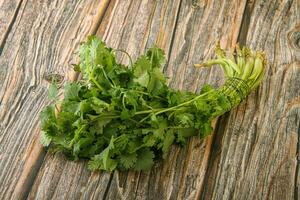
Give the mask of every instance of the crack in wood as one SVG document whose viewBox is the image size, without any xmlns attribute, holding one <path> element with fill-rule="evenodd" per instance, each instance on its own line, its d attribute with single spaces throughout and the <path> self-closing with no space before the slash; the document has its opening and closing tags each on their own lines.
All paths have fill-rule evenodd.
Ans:
<svg viewBox="0 0 300 200">
<path fill-rule="evenodd" d="M 238 37 L 238 43 L 242 45 L 242 46 L 246 44 L 247 37 L 249 29 L 249 28 L 251 17 L 252 12 L 255 4 L 255 0 L 247 0 L 247 3 L 246 3 L 243 15 L 242 22 Z"/>
<path fill-rule="evenodd" d="M 199 199 L 204 200 L 206 199 L 206 193 L 211 193 L 208 183 L 212 182 L 211 174 L 215 174 L 212 172 L 217 169 L 214 169 L 215 163 L 219 163 L 222 144 L 222 141 L 227 124 L 229 120 L 229 113 L 226 113 L 226 114 L 218 119 L 216 125 L 215 130 L 213 134 L 214 136 L 212 140 L 212 144 L 210 156 L 208 162 L 207 173 L 206 171 L 205 177 L 203 182 L 207 183 L 208 184 L 203 184 L 203 189 L 202 187 L 200 195 Z"/>
<path fill-rule="evenodd" d="M 6 43 L 6 41 L 10 32 L 11 32 L 12 28 L 15 23 L 20 10 L 21 6 L 23 2 L 23 0 L 20 0 L 14 13 L 11 21 L 8 26 L 8 27 L 3 36 L 2 40 L 0 44 L 0 57 L 1 55 L 3 50 Z M 4 17 L 3 15 L 2 17 Z"/>
<path fill-rule="evenodd" d="M 179 4 L 176 16 L 175 23 L 173 28 L 173 32 L 171 36 L 170 47 L 168 53 L 167 62 L 165 66 L 164 66 L 162 70 L 163 70 L 164 73 L 166 69 L 166 66 L 168 66 L 171 54 L 171 52 L 173 48 L 175 36 L 177 31 L 176 31 L 177 29 L 179 20 L 180 12 L 182 5 L 182 1 L 180 1 Z"/>
<path fill-rule="evenodd" d="M 298 137 L 296 153 L 296 167 L 295 171 L 294 186 L 294 198 L 297 199 L 298 199 L 299 195 L 298 193 L 299 191 L 299 187 L 297 181 L 298 183 L 299 174 L 300 162 L 299 158 L 300 154 L 300 122 L 298 125 L 298 131 L 297 133 Z M 299 116 L 300 116 L 300 112 L 299 115 L 297 116 L 296 114 L 296 120 L 294 121 L 300 121 L 300 117 L 298 120 L 298 116 Z"/>
<path fill-rule="evenodd" d="M 113 171 L 110 175 L 109 180 L 106 187 L 103 197 L 103 200 L 105 200 L 107 197 L 108 192 L 113 179 L 114 173 Z"/>
</svg>

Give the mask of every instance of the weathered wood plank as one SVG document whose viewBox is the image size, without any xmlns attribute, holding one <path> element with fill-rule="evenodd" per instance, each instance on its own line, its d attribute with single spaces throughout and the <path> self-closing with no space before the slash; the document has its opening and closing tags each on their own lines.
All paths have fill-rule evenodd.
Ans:
<svg viewBox="0 0 300 200">
<path fill-rule="evenodd" d="M 39 132 L 39 122 L 38 117 L 41 109 L 45 103 L 47 98 L 47 88 L 49 84 L 43 79 L 44 75 L 48 73 L 56 73 L 62 75 L 67 79 L 73 75 L 69 73 L 71 64 L 73 63 L 74 53 L 78 45 L 98 22 L 99 15 L 97 13 L 104 1 L 70 1 L 66 0 L 62 1 L 27 1 L 22 3 L 11 30 L 8 34 L 5 43 L 0 59 L 1 76 L 5 79 L 1 80 L 0 97 L 0 145 L 0 199 L 22 199 L 26 197 L 35 177 L 38 169 L 44 157 L 44 153 L 38 139 Z"/>
<path fill-rule="evenodd" d="M 177 12 L 179 7 L 179 1 L 162 1 L 158 2 L 150 0 L 144 0 L 139 2 L 131 1 L 112 1 L 109 5 L 104 18 L 100 26 L 97 34 L 103 38 L 109 46 L 126 50 L 134 59 L 140 54 L 144 52 L 146 48 L 153 45 L 157 41 L 164 41 L 159 43 L 161 47 L 168 51 L 171 43 L 172 35 L 175 25 Z M 71 161 L 67 161 L 60 155 L 53 156 L 49 154 L 46 158 L 30 194 L 30 199 L 76 199 L 80 198 L 85 199 L 103 199 L 106 189 L 109 185 L 110 181 L 110 173 L 92 173 L 88 170 L 85 162 L 75 163 Z M 127 57 L 121 54 L 117 54 L 121 62 L 127 62 Z M 72 176 L 69 174 L 77 174 Z"/>
<path fill-rule="evenodd" d="M 207 176 L 207 181 L 202 199 L 298 199 L 300 194 L 299 168 L 300 130 L 300 45 L 300 0 L 269 1 L 258 0 L 254 2 L 250 20 L 246 43 L 253 48 L 265 51 L 268 60 L 268 64 L 265 77 L 263 82 L 257 91 L 252 93 L 235 111 L 230 113 L 228 121 L 224 126 L 226 126 L 215 142 Z"/>
<path fill-rule="evenodd" d="M 124 36 L 121 41 L 126 41 L 125 45 L 121 43 L 121 48 L 125 48 L 134 59 L 140 54 L 144 53 L 145 49 L 150 47 L 155 44 L 164 49 L 166 53 L 166 57 L 169 57 L 169 53 L 177 20 L 178 13 L 180 5 L 180 1 L 153 1 L 145 0 L 141 1 L 141 5 L 134 10 L 128 13 L 128 19 L 126 23 L 133 23 L 133 31 L 129 29 L 129 31 L 123 32 L 122 36 Z M 134 199 L 139 182 L 140 172 L 115 172 L 113 176 L 111 184 L 105 198 L 108 199 Z M 120 22 L 112 18 L 112 24 L 115 28 L 111 30 L 117 30 Z M 113 34 L 112 38 L 118 39 L 118 31 L 109 31 L 105 34 Z M 99 34 L 103 31 L 100 27 Z M 147 19 L 144 21 L 141 19 Z"/>
<path fill-rule="evenodd" d="M 223 78 L 218 68 L 199 70 L 193 69 L 193 64 L 198 62 L 213 55 L 214 44 L 220 38 L 223 46 L 231 46 L 235 44 L 237 40 L 245 4 L 245 2 L 219 1 L 208 2 L 200 1 L 182 1 L 181 3 L 173 40 L 170 48 L 169 61 L 164 70 L 170 78 L 170 85 L 179 89 L 187 89 L 195 91 L 199 89 L 202 84 L 208 81 L 214 85 L 219 85 Z M 111 185 L 107 194 L 107 199 L 197 199 L 200 195 L 209 156 L 211 143 L 211 138 L 204 140 L 193 138 L 185 148 L 179 148 L 174 146 L 166 160 L 157 164 L 151 171 L 142 173 L 134 172 L 123 173 L 115 172 Z"/>
<path fill-rule="evenodd" d="M 11 28 L 15 21 L 16 17 L 17 16 L 21 6 L 22 0 L 0 0 L 0 55 L 1 53 L 3 48 L 7 37 L 9 32 L 10 32 Z M 1 75 L 0 76 L 0 83 L 2 82 Z M 1 70 L 0 72 L 1 74 Z"/>
</svg>

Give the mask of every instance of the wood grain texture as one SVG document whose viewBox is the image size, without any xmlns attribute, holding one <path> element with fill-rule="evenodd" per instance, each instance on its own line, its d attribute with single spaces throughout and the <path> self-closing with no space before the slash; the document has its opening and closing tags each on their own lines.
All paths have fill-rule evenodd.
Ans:
<svg viewBox="0 0 300 200">
<path fill-rule="evenodd" d="M 161 199 L 188 198 L 193 199 L 200 194 L 201 188 L 209 154 L 211 140 L 201 141 L 193 139 L 188 147 L 184 148 L 173 147 L 169 158 L 163 163 L 158 163 L 151 172 L 145 173 L 133 172 L 123 173 L 115 172 L 112 176 L 112 181 L 108 180 L 109 173 L 97 173 L 95 180 L 90 181 L 89 174 L 84 163 L 77 163 L 67 162 L 62 170 L 61 174 L 57 172 L 57 166 L 61 166 L 62 160 L 52 156 L 47 157 L 31 193 L 30 197 L 37 199 L 46 199 L 51 198 L 58 199 L 83 198 L 130 199 Z M 167 52 L 171 52 L 172 41 L 177 39 L 178 43 L 185 40 L 186 35 L 195 33 L 190 31 L 194 25 L 191 23 L 186 24 L 187 21 L 194 21 L 198 17 L 195 13 L 204 12 L 204 9 L 199 9 L 199 6 L 205 7 L 207 5 L 196 4 L 191 1 L 185 3 L 183 8 L 178 1 L 177 5 L 170 1 L 160 1 L 158 2 L 145 0 L 138 3 L 131 1 L 114 1 L 110 5 L 103 21 L 99 29 L 98 35 L 102 36 L 109 46 L 116 48 L 124 49 L 135 58 L 155 42 Z M 216 28 L 215 32 L 224 36 L 223 43 L 236 41 L 239 27 L 241 21 L 244 4 L 237 5 L 231 4 L 228 8 L 221 4 L 219 11 L 224 12 L 228 9 L 234 8 L 237 12 L 228 18 L 232 18 L 227 30 L 232 36 L 225 31 L 220 34 Z M 176 54 L 186 54 L 185 49 L 176 49 L 181 52 L 173 53 L 173 59 L 169 53 L 168 56 L 174 65 Z M 188 36 L 192 38 L 187 45 L 191 45 L 200 38 Z M 120 53 L 119 58 L 122 62 L 127 62 L 124 56 Z M 209 11 L 206 11 L 208 16 L 214 14 L 208 4 Z M 184 31 L 180 36 L 173 36 L 177 31 Z M 76 174 L 76 176 L 63 176 L 63 174 Z M 186 60 L 175 60 L 178 62 L 186 63 Z M 177 66 L 169 64 L 175 71 Z M 185 78 L 177 75 L 178 80 Z M 67 193 L 61 188 L 68 188 Z M 191 8 L 193 13 L 187 14 Z M 224 23 L 222 17 L 219 23 Z M 178 30 L 174 30 L 177 23 Z M 95 182 L 99 184 L 95 189 Z M 199 54 L 193 54 L 198 58 Z M 79 182 L 86 182 L 83 185 Z M 215 2 L 217 6 L 220 2 Z M 210 41 L 214 44 L 216 41 Z M 77 177 L 86 177 L 81 179 Z M 216 36 L 212 38 L 216 40 Z M 201 166 L 196 168 L 193 166 Z M 56 187 L 58 184 L 60 188 Z"/>
<path fill-rule="evenodd" d="M 236 3 L 231 1 L 215 1 L 211 2 L 197 1 L 181 1 L 176 24 L 169 54 L 169 60 L 164 70 L 166 74 L 170 77 L 170 85 L 175 88 L 195 91 L 200 89 L 201 85 L 208 81 L 215 85 L 220 84 L 223 78 L 221 71 L 217 67 L 210 70 L 195 70 L 192 65 L 198 62 L 213 55 L 214 46 L 217 40 L 221 39 L 222 45 L 232 46 L 236 43 L 245 5 L 245 1 L 240 3 Z M 142 173 L 134 172 L 123 173 L 115 172 L 106 199 L 171 199 L 196 199 L 200 196 L 209 156 L 211 143 L 211 138 L 204 140 L 193 138 L 186 147 L 182 148 L 174 146 L 166 160 L 156 164 L 151 171 Z"/>
<path fill-rule="evenodd" d="M 300 47 L 299 43 L 300 37 L 300 0 L 271 1 L 257 0 L 253 5 L 250 21 L 246 42 L 251 48 L 265 51 L 268 61 L 266 73 L 264 80 L 257 91 L 253 92 L 235 111 L 231 112 L 220 137 L 215 140 L 204 193 L 201 199 L 274 199 L 278 200 L 287 199 L 298 199 L 300 194 L 299 188 L 300 184 L 299 178 L 300 120 Z"/>
<path fill-rule="evenodd" d="M 103 34 L 106 38 L 108 35 L 115 40 L 118 40 L 121 34 L 121 42 L 119 47 L 115 45 L 118 42 L 112 41 L 107 42 L 116 47 L 124 49 L 135 59 L 138 55 L 144 53 L 145 49 L 149 48 L 155 44 L 164 49 L 166 53 L 166 57 L 169 57 L 171 45 L 180 7 L 180 1 L 161 1 L 143 0 L 139 5 L 135 5 L 134 1 L 131 1 L 126 16 L 123 20 L 131 29 L 120 30 L 119 26 L 121 19 L 115 17 L 120 17 L 124 13 L 123 8 L 127 6 L 120 5 L 115 11 L 113 15 L 106 19 L 103 25 L 110 24 L 109 28 L 105 30 L 101 26 L 99 30 L 99 34 Z M 122 173 L 116 172 L 113 175 L 112 180 L 107 192 L 106 199 L 134 199 L 140 189 L 138 189 L 140 177 L 145 175 L 138 172 L 134 172 L 123 172 Z M 124 56 L 120 59 L 126 62 L 128 62 Z M 139 195 L 145 195 L 142 190 L 141 190 Z M 148 183 L 146 179 L 143 183 Z"/>
<path fill-rule="evenodd" d="M 17 16 L 21 6 L 22 0 L 0 0 L 0 56 L 5 43 L 5 41 L 15 21 L 16 17 Z M 1 81 L 1 77 L 0 75 L 0 79 Z M 0 72 L 1 74 L 1 70 Z"/>
<path fill-rule="evenodd" d="M 176 199 L 298 199 L 300 195 L 299 153 L 300 149 L 300 0 L 283 0 L 279 1 L 253 0 L 234 1 L 226 0 L 130 0 L 42 1 L 38 2 L 31 0 L 10 1 L 0 0 L 0 17 L 7 11 L 9 17 L 0 22 L 0 29 L 4 34 L 0 34 L 0 41 L 3 47 L 0 59 L 0 164 L 0 199 L 31 199 L 124 199 L 128 200 L 139 199 L 171 200 Z M 74 80 L 78 77 L 71 71 L 70 64 L 78 62 L 76 54 L 79 44 L 88 34 L 97 32 L 111 47 L 126 50 L 134 59 L 155 43 L 166 51 L 168 61 L 164 69 L 171 87 L 198 92 L 204 83 L 209 83 L 217 87 L 225 80 L 219 67 L 208 69 L 194 69 L 193 64 L 212 57 L 216 41 L 220 40 L 222 47 L 233 47 L 238 42 L 249 45 L 253 49 L 265 50 L 268 62 L 264 83 L 235 109 L 215 122 L 213 135 L 204 140 L 192 137 L 186 147 L 173 146 L 167 159 L 157 163 L 149 172 L 116 172 L 112 173 L 90 172 L 85 161 L 77 162 L 68 161 L 62 154 L 52 155 L 44 151 L 38 140 L 39 130 L 38 114 L 46 101 L 48 83 L 42 77 L 48 73 L 61 74 L 65 79 Z M 126 55 L 118 52 L 117 57 L 121 62 L 128 63 Z"/>
<path fill-rule="evenodd" d="M 74 54 L 80 41 L 82 41 L 93 27 L 92 25 L 98 22 L 98 17 L 97 12 L 103 1 L 83 1 L 79 2 L 75 1 L 28 1 L 23 2 L 15 19 L 15 21 L 7 36 L 0 59 L 1 73 L 0 103 L 0 185 L 0 199 L 22 199 L 26 197 L 45 154 L 38 140 L 39 131 L 39 114 L 47 99 L 47 88 L 49 84 L 44 78 L 46 74 L 53 73 L 63 76 L 66 79 L 73 75 L 69 73 L 70 66 L 73 62 Z"/>
<path fill-rule="evenodd" d="M 173 30 L 175 26 L 177 12 L 179 8 L 179 1 L 162 1 L 158 2 L 150 0 L 144 0 L 139 2 L 131 1 L 111 1 L 102 21 L 97 34 L 103 38 L 110 47 L 126 50 L 134 59 L 155 43 L 157 43 L 168 52 L 171 42 Z M 105 197 L 106 192 L 106 188 L 110 186 L 111 176 L 109 173 L 92 173 L 88 170 L 85 162 L 76 163 L 62 159 L 62 155 L 55 155 L 55 156 L 48 154 L 33 187 L 29 197 L 31 199 L 80 199 L 101 199 Z M 118 54 L 118 59 L 122 62 L 128 62 L 127 57 L 122 54 Z M 76 176 L 68 176 L 71 174 L 76 174 Z M 61 173 L 56 173 L 58 169 Z M 131 177 L 135 179 L 138 177 Z"/>
</svg>

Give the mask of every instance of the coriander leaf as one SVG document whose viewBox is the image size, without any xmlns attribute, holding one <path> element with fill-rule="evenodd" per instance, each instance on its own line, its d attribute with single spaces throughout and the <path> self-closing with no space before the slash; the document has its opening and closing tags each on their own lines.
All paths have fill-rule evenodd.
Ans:
<svg viewBox="0 0 300 200">
<path fill-rule="evenodd" d="M 63 101 L 62 103 L 62 107 L 61 109 L 67 112 L 75 113 L 75 114 L 79 111 L 80 107 L 80 103 L 76 101 Z"/>
<path fill-rule="evenodd" d="M 174 134 L 174 130 L 170 129 L 171 130 L 166 131 L 165 137 L 163 143 L 162 150 L 163 154 L 163 158 L 165 159 L 169 151 L 169 147 L 173 144 L 175 138 Z"/>
<path fill-rule="evenodd" d="M 90 105 L 93 110 L 98 114 L 100 114 L 106 109 L 109 107 L 109 104 L 102 100 L 97 98 L 98 97 L 93 97 L 89 99 L 90 101 Z"/>
<path fill-rule="evenodd" d="M 136 137 L 132 138 L 128 141 L 127 151 L 130 153 L 133 153 L 137 151 L 138 149 L 142 148 L 143 143 L 141 143 L 143 142 Z"/>
<path fill-rule="evenodd" d="M 103 134 L 103 130 L 106 125 L 112 121 L 112 119 L 107 116 L 103 116 L 99 117 L 99 116 L 88 115 L 89 118 L 92 119 L 93 119 L 92 125 L 89 130 L 97 135 L 99 134 Z"/>
<path fill-rule="evenodd" d="M 210 85 L 208 84 L 204 84 L 204 85 L 201 89 L 200 94 L 208 93 L 209 92 L 215 89 Z"/>
<path fill-rule="evenodd" d="M 142 148 L 144 149 L 140 149 L 138 152 L 137 160 L 135 166 L 135 170 L 149 170 L 152 166 L 154 163 L 153 159 L 154 157 L 154 153 L 148 148 Z"/>
<path fill-rule="evenodd" d="M 53 81 L 49 88 L 48 93 L 48 98 L 49 100 L 53 100 L 55 101 L 57 100 L 58 88 L 56 83 L 54 82 Z"/>
<path fill-rule="evenodd" d="M 128 108 L 128 106 L 129 106 L 135 110 L 136 110 L 136 109 L 138 105 L 137 101 L 136 99 L 138 95 L 132 92 L 125 92 L 123 96 L 124 100 L 125 105 L 126 103 L 125 107 Z"/>
<path fill-rule="evenodd" d="M 110 154 L 113 149 L 115 148 L 114 145 L 114 141 L 115 141 L 114 137 L 112 137 L 109 144 L 101 153 L 94 156 L 90 162 L 89 160 L 89 168 L 92 170 L 100 169 L 109 171 L 113 171 L 117 166 L 117 161 L 113 159 L 112 159 Z"/>
<path fill-rule="evenodd" d="M 165 131 L 167 128 L 168 124 L 167 119 L 162 117 L 158 117 L 159 125 L 158 123 L 158 128 L 157 128 L 153 130 L 153 135 L 158 139 L 163 140 L 164 138 Z"/>
<path fill-rule="evenodd" d="M 180 114 L 175 114 L 175 121 L 178 125 L 179 124 L 184 127 L 193 127 L 194 125 L 194 115 L 190 113 L 178 113 Z"/>
<path fill-rule="evenodd" d="M 85 153 L 87 147 L 88 147 L 92 144 L 93 140 L 93 138 L 89 137 L 85 138 L 82 138 L 78 140 L 79 141 L 75 143 L 73 149 L 73 155 L 75 156 L 75 160 L 78 160 L 80 155 Z"/>
<path fill-rule="evenodd" d="M 125 120 L 130 118 L 131 116 L 130 111 L 128 109 L 124 109 L 121 111 L 120 118 L 123 120 Z"/>
<path fill-rule="evenodd" d="M 143 144 L 144 142 L 143 146 L 147 147 L 151 147 L 154 146 L 157 141 L 157 139 L 154 135 L 150 134 L 147 134 L 143 139 Z"/>
<path fill-rule="evenodd" d="M 123 151 L 127 146 L 129 139 L 127 135 L 128 134 L 123 134 L 119 136 L 116 139 L 114 145 L 115 143 L 115 146 L 114 153 L 119 154 L 122 152 L 123 152 Z"/>
<path fill-rule="evenodd" d="M 45 107 L 40 114 L 41 121 L 42 123 L 42 128 L 45 124 L 49 123 L 54 122 L 56 121 L 55 110 L 55 106 L 53 105 L 49 105 Z"/>
<path fill-rule="evenodd" d="M 165 90 L 166 84 L 165 86 L 166 80 L 164 76 L 160 70 L 159 68 L 154 68 L 150 73 L 150 78 L 149 82 L 147 86 L 147 90 L 152 94 L 154 95 L 158 95 L 162 94 Z"/>
<path fill-rule="evenodd" d="M 86 99 L 81 101 L 79 106 L 79 110 L 76 111 L 76 114 L 81 113 L 83 115 L 84 113 L 88 113 L 92 111 L 92 108 L 90 102 Z"/>
<path fill-rule="evenodd" d="M 185 144 L 187 139 L 188 138 L 192 136 L 198 135 L 197 134 L 197 130 L 194 128 L 180 128 L 182 129 L 178 129 L 177 132 L 177 142 L 181 144 Z"/>
<path fill-rule="evenodd" d="M 156 46 L 155 46 L 151 48 L 147 51 L 147 53 L 146 54 L 149 59 L 151 62 L 152 68 L 160 68 L 163 64 L 164 66 L 165 60 L 165 56 L 164 51 Z"/>
<path fill-rule="evenodd" d="M 209 135 L 212 131 L 213 130 L 211 125 L 211 121 L 209 121 L 207 122 L 202 124 L 202 125 L 199 130 L 200 130 L 200 135 L 201 137 L 205 137 Z"/>
<path fill-rule="evenodd" d="M 135 82 L 140 84 L 141 86 L 146 87 L 147 87 L 149 80 L 150 77 L 148 72 L 151 68 L 151 64 L 149 60 L 148 60 L 146 56 L 141 56 L 135 63 L 133 67 L 133 73 L 135 77 L 133 80 Z"/>
<path fill-rule="evenodd" d="M 119 154 L 120 163 L 125 169 L 129 169 L 133 167 L 135 164 L 137 160 L 137 154 L 135 153 L 127 154 L 129 153 L 124 153 L 120 155 Z"/>
<path fill-rule="evenodd" d="M 67 100 L 79 100 L 79 98 L 78 94 L 80 90 L 81 87 L 80 86 L 78 83 L 66 83 L 64 87 L 64 99 Z"/>
<path fill-rule="evenodd" d="M 98 154 L 91 158 L 91 159 L 88 163 L 88 168 L 91 170 L 98 170 L 113 171 L 117 166 L 117 161 L 110 158 L 107 158 L 105 162 L 105 166 L 104 167 L 103 156 L 100 154 Z"/>
<path fill-rule="evenodd" d="M 42 144 L 42 145 L 46 147 L 50 145 L 51 141 L 51 138 L 48 136 L 47 136 L 46 132 L 42 131 L 40 136 L 40 140 Z"/>
</svg>

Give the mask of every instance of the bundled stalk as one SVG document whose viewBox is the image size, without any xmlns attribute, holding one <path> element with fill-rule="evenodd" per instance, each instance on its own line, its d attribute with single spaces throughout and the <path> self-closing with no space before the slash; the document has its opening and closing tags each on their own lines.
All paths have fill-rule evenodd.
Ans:
<svg viewBox="0 0 300 200">
<path fill-rule="evenodd" d="M 175 143 L 184 145 L 189 137 L 196 135 L 203 138 L 212 132 L 211 123 L 213 119 L 223 114 L 238 105 L 251 91 L 257 87 L 263 77 L 265 61 L 263 53 L 253 52 L 246 48 L 236 48 L 235 56 L 231 54 L 227 55 L 218 45 L 216 49 L 217 58 L 194 66 L 199 67 L 207 67 L 217 64 L 221 66 L 226 77 L 225 84 L 217 89 L 205 84 L 199 94 L 183 91 L 177 91 L 167 86 L 166 79 L 161 70 L 165 62 L 164 52 L 156 46 L 150 49 L 133 63 L 132 60 L 129 66 L 124 66 L 116 61 L 114 50 L 105 46 L 101 40 L 93 36 L 80 46 L 80 64 L 75 66 L 75 70 L 82 74 L 83 79 L 75 82 L 64 84 L 64 100 L 57 99 L 55 83 L 51 87 L 49 93 L 53 103 L 45 108 L 41 114 L 42 128 L 41 142 L 46 146 L 50 146 L 52 151 L 65 153 L 68 157 L 74 160 L 83 159 L 89 160 L 89 169 L 94 170 L 102 170 L 111 171 L 116 169 L 123 170 L 131 169 L 138 170 L 149 170 L 157 158 L 165 158 L 171 145 Z M 58 104 L 62 110 L 55 115 L 55 108 Z"/>
</svg>

